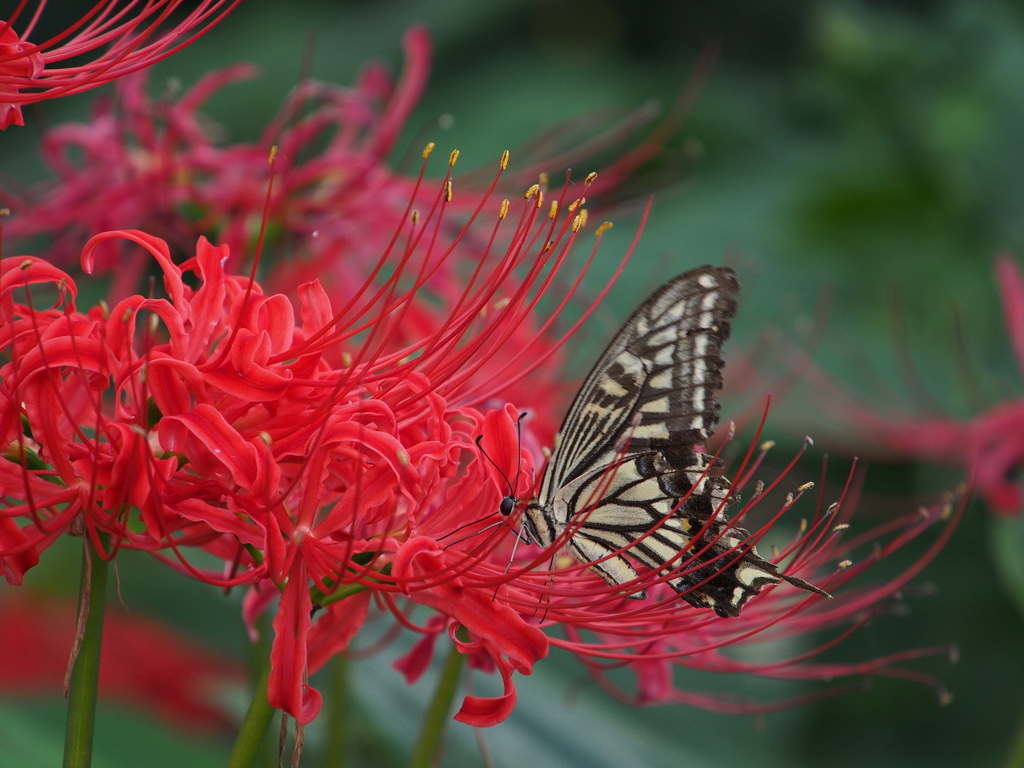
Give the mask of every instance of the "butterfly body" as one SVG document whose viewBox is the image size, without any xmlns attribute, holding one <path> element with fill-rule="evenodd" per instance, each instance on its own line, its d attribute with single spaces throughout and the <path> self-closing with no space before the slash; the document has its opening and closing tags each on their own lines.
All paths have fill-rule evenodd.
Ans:
<svg viewBox="0 0 1024 768">
<path fill-rule="evenodd" d="M 776 566 L 757 555 L 746 531 L 730 526 L 725 510 L 737 500 L 726 478 L 711 474 L 718 462 L 702 450 L 718 419 L 717 393 L 722 385 L 721 345 L 729 336 L 739 285 L 730 268 L 701 267 L 674 278 L 648 298 L 623 325 L 582 385 L 558 433 L 537 497 L 526 506 L 523 521 L 525 536 L 547 548 L 561 541 L 574 555 L 612 585 L 624 585 L 627 596 L 642 599 L 641 579 L 634 562 L 655 572 L 693 606 L 711 608 L 723 616 L 737 616 L 745 602 L 768 585 L 784 580 L 814 591 L 821 591 L 801 580 L 780 574 Z"/>
</svg>

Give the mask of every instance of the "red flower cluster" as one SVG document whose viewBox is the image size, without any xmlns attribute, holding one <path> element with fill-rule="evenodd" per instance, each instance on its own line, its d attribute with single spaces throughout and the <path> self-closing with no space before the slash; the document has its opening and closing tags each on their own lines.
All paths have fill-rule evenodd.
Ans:
<svg viewBox="0 0 1024 768">
<path fill-rule="evenodd" d="M 0 21 L 0 131 L 11 125 L 23 125 L 22 105 L 88 90 L 148 66 L 181 50 L 222 20 L 241 0 L 203 0 L 187 11 L 183 18 L 173 18 L 183 4 L 180 0 L 146 0 L 142 1 L 101 0 L 80 18 L 49 40 L 36 43 L 28 42 L 44 10 L 47 0 L 41 0 L 19 33 L 14 27 L 26 11 L 28 0 L 20 0 L 9 17 Z"/>
<path fill-rule="evenodd" d="M 543 191 L 532 188 L 503 254 L 486 253 L 457 301 L 439 308 L 424 287 L 433 271 L 459 243 L 439 244 L 436 227 L 452 189 L 446 179 L 428 213 L 405 216 L 405 246 L 385 253 L 371 276 L 337 312 L 319 282 L 300 286 L 297 308 L 283 295 L 266 296 L 252 280 L 225 273 L 229 251 L 200 239 L 195 257 L 175 266 L 163 241 L 138 231 L 111 232 L 91 239 L 81 255 L 85 271 L 92 272 L 96 250 L 115 238 L 143 247 L 162 271 L 164 298 L 130 296 L 112 307 L 98 306 L 83 314 L 75 309 L 77 288 L 71 277 L 37 258 L 6 258 L 0 278 L 2 380 L 0 488 L 9 502 L 0 515 L 0 557 L 7 580 L 17 584 L 52 540 L 67 532 L 85 532 L 108 558 L 121 546 L 153 551 L 175 568 L 218 586 L 253 584 L 250 611 L 261 609 L 259 595 L 279 595 L 271 701 L 306 722 L 317 713 L 319 697 L 303 683 L 307 672 L 337 649 L 357 630 L 367 609 L 366 596 L 331 603 L 313 626 L 311 587 L 325 597 L 356 586 L 391 605 L 395 597 L 442 591 L 450 615 L 481 631 L 505 627 L 502 638 L 523 632 L 535 639 L 517 653 L 496 642 L 478 646 L 509 677 L 512 668 L 526 672 L 546 649 L 546 640 L 516 613 L 458 585 L 460 574 L 481 558 L 454 549 L 425 552 L 421 530 L 449 529 L 494 513 L 501 496 L 473 441 L 484 427 L 482 404 L 549 359 L 558 349 L 541 333 L 522 334 L 586 221 L 586 211 L 570 200 L 542 207 Z M 220 573 L 201 568 L 189 561 L 192 548 L 214 554 L 226 564 Z M 461 562 L 442 576 L 424 571 L 431 557 Z M 387 280 L 373 281 L 386 263 L 395 269 Z M 534 468 L 528 457 L 522 466 L 524 488 Z M 507 221 L 505 200 L 494 229 Z M 41 306 L 48 288 L 55 293 L 49 306 Z M 483 611 L 482 625 L 465 612 Z"/>
</svg>

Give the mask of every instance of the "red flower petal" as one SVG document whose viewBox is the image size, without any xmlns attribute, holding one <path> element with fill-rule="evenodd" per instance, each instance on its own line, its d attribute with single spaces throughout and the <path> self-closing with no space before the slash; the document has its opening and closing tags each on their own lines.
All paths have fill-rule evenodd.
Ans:
<svg viewBox="0 0 1024 768">
<path fill-rule="evenodd" d="M 275 636 L 271 652 L 271 672 L 268 683 L 268 700 L 271 705 L 293 716 L 299 724 L 310 723 L 319 713 L 322 702 L 321 694 L 306 683 L 307 667 L 307 639 L 311 626 L 310 612 L 312 607 L 307 581 L 304 561 L 301 557 L 296 560 L 296 564 L 282 593 L 277 614 L 273 622 Z"/>
</svg>

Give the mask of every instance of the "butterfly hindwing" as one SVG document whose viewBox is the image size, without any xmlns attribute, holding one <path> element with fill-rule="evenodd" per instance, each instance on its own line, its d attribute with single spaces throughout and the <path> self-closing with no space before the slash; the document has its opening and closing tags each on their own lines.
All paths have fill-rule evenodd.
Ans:
<svg viewBox="0 0 1024 768">
<path fill-rule="evenodd" d="M 655 572 L 693 606 L 711 608 L 723 616 L 737 616 L 746 601 L 766 586 L 784 580 L 820 592 L 806 582 L 780 574 L 776 566 L 757 555 L 746 531 L 730 526 L 724 511 L 732 496 L 728 480 L 710 473 L 714 460 L 701 450 L 718 420 L 717 395 L 722 385 L 721 346 L 728 337 L 740 285 L 729 268 L 701 267 L 671 280 L 646 300 L 623 325 L 582 385 L 560 429 L 537 498 L 527 506 L 524 525 L 531 538 L 548 547 L 568 528 L 567 547 L 613 586 L 641 580 L 634 562 Z M 627 589 L 629 596 L 643 599 L 645 591 Z"/>
</svg>

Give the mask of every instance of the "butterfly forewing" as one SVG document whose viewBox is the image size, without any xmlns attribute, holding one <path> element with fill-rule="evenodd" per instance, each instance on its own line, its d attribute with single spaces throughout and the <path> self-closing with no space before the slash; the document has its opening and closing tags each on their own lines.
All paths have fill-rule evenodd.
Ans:
<svg viewBox="0 0 1024 768">
<path fill-rule="evenodd" d="M 601 356 L 575 398 L 559 432 L 537 498 L 528 505 L 524 521 L 528 534 L 547 547 L 568 529 L 567 548 L 611 584 L 640 583 L 635 561 L 658 573 L 686 600 L 697 607 L 710 607 L 723 616 L 737 616 L 743 604 L 765 586 L 785 580 L 819 592 L 806 582 L 780 575 L 775 565 L 757 556 L 745 530 L 730 527 L 723 512 L 731 494 L 727 479 L 709 474 L 713 460 L 700 451 L 718 420 L 717 395 L 722 385 L 721 345 L 729 336 L 739 285 L 732 270 L 707 266 L 692 270 L 663 285 L 632 314 Z M 641 598 L 646 594 L 639 588 L 629 596 Z"/>
<path fill-rule="evenodd" d="M 609 345 L 581 387 L 562 425 L 541 491 L 541 499 L 549 501 L 557 490 L 594 467 L 598 458 L 628 432 L 630 450 L 642 451 L 652 446 L 684 448 L 703 443 L 718 418 L 717 391 L 722 387 L 720 347 L 728 337 L 739 286 L 731 269 L 704 267 L 690 271 L 663 286 L 636 310 Z"/>
</svg>

